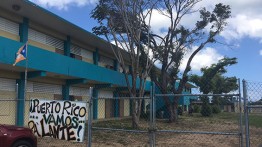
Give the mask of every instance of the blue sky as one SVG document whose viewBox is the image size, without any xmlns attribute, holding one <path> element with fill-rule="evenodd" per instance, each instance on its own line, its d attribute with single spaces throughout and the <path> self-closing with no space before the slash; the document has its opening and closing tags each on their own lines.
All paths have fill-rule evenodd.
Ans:
<svg viewBox="0 0 262 147">
<path fill-rule="evenodd" d="M 201 52 L 194 60 L 192 64 L 193 73 L 199 73 L 199 69 L 204 66 L 208 66 L 216 62 L 224 56 L 238 58 L 238 64 L 232 66 L 228 68 L 227 76 L 235 76 L 241 79 L 245 79 L 249 81 L 257 81 L 261 82 L 262 73 L 262 69 L 261 65 L 262 61 L 262 10 L 260 7 L 262 4 L 262 0 L 229 0 L 204 0 L 195 7 L 197 8 L 204 7 L 213 8 L 215 3 L 222 2 L 231 6 L 232 12 L 232 16 L 229 20 L 228 26 L 223 33 L 219 36 L 221 42 L 232 45 L 230 47 L 220 44 L 208 45 L 206 49 Z M 90 32 L 92 32 L 92 27 L 97 26 L 96 21 L 90 18 L 90 12 L 95 6 L 96 0 L 30 0 L 33 2 L 61 17 L 85 29 Z M 156 33 L 165 27 L 163 22 L 166 19 L 159 19 L 156 13 L 155 19 L 153 15 L 152 27 Z M 192 20 L 197 20 L 198 15 L 191 15 L 182 22 L 189 28 Z"/>
</svg>

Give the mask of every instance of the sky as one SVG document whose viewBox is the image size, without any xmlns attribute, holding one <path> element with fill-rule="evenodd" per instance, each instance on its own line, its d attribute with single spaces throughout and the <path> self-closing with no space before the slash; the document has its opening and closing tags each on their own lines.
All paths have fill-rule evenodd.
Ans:
<svg viewBox="0 0 262 147">
<path fill-rule="evenodd" d="M 262 17 L 262 0 L 204 0 L 196 5 L 195 9 L 205 7 L 210 11 L 216 3 L 223 3 L 231 6 L 231 17 L 228 21 L 228 24 L 224 31 L 220 34 L 219 39 L 223 44 L 218 43 L 213 45 L 207 45 L 206 48 L 197 55 L 192 62 L 192 73 L 200 74 L 200 68 L 205 67 L 217 62 L 224 57 L 236 57 L 238 62 L 238 63 L 227 68 L 227 72 L 226 76 L 235 76 L 240 79 L 255 82 L 261 82 L 262 72 Z M 29 0 L 32 2 L 50 11 L 55 14 L 80 27 L 90 32 L 94 26 L 98 25 L 94 19 L 90 18 L 90 13 L 95 7 L 98 0 Z M 160 32 L 167 26 L 168 22 L 166 18 L 158 15 L 158 13 L 153 13 L 152 18 L 151 25 L 153 32 Z M 190 15 L 182 21 L 183 25 L 189 27 L 193 24 L 192 21 L 196 21 L 199 17 L 198 13 Z M 182 63 L 182 68 L 186 64 L 187 56 L 186 54 L 185 59 Z"/>
</svg>

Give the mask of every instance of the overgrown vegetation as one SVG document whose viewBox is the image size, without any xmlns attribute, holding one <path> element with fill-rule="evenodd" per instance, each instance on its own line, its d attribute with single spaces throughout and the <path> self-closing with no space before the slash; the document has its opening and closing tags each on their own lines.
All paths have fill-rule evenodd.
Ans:
<svg viewBox="0 0 262 147">
<path fill-rule="evenodd" d="M 201 107 L 200 106 L 195 104 L 194 106 L 193 104 L 193 112 L 196 113 L 200 113 Z"/>
<path fill-rule="evenodd" d="M 230 92 L 238 89 L 237 78 L 235 77 L 226 77 L 222 75 L 226 73 L 227 72 L 226 67 L 229 66 L 233 65 L 237 63 L 237 59 L 235 58 L 224 58 L 220 60 L 219 61 L 219 62 L 208 67 L 201 68 L 202 75 L 200 76 L 195 74 L 190 77 L 190 81 L 194 83 L 199 87 L 201 92 L 204 94 L 226 94 Z M 220 109 L 219 107 L 213 108 L 210 106 L 209 97 L 207 96 L 203 96 L 200 98 L 202 102 L 201 113 L 204 116 L 210 116 L 212 115 L 212 111 L 213 109 L 214 113 L 219 113 Z M 229 102 L 227 97 L 213 96 L 212 99 L 214 105 L 227 104 L 225 103 Z"/>
<path fill-rule="evenodd" d="M 225 122 L 227 122 L 227 124 L 233 124 L 238 125 L 240 117 L 239 118 L 239 113 L 221 112 L 219 114 L 213 115 L 210 117 L 204 117 L 200 114 L 199 113 L 195 113 L 192 115 L 188 115 L 186 114 L 179 117 L 182 119 L 179 119 L 178 123 L 174 124 L 167 124 L 167 121 L 164 119 L 160 119 L 156 121 L 156 122 L 158 129 L 170 129 L 181 128 L 185 128 L 189 129 L 192 128 L 199 129 L 203 127 L 210 130 L 214 129 L 216 129 L 211 127 L 212 123 L 216 124 L 221 127 L 219 129 L 223 128 Z M 99 121 L 94 123 L 93 126 L 96 127 L 111 128 L 132 130 L 132 128 L 131 119 L 127 118 L 125 119 L 117 120 Z M 252 112 L 249 116 L 249 122 L 251 127 L 255 127 L 260 128 L 262 129 L 262 114 L 256 113 L 258 114 L 252 114 Z M 141 122 L 141 126 L 140 130 L 147 130 L 149 125 L 148 124 L 148 120 L 142 118 Z"/>
<path fill-rule="evenodd" d="M 213 10 L 209 11 L 205 8 L 199 9 L 199 20 L 194 23 L 193 27 L 188 27 L 182 24 L 182 19 L 198 11 L 193 8 L 202 0 L 183 0 L 179 1 L 175 0 L 127 0 L 123 1 L 115 0 L 99 0 L 99 3 L 92 13 L 91 17 L 97 20 L 99 25 L 93 28 L 93 32 L 97 35 L 103 35 L 109 42 L 113 42 L 117 45 L 111 47 L 120 65 L 124 70 L 127 85 L 129 93 L 131 97 L 141 97 L 144 93 L 144 83 L 155 61 L 161 61 L 160 74 L 151 76 L 151 80 L 153 80 L 163 94 L 173 93 L 174 94 L 181 94 L 188 80 L 188 74 L 191 70 L 191 63 L 194 57 L 209 44 L 215 43 L 217 37 L 227 24 L 227 20 L 230 16 L 231 12 L 230 7 L 221 3 L 215 5 Z M 168 19 L 169 22 L 159 35 L 150 28 L 150 24 L 151 16 L 155 14 L 159 14 L 164 18 Z M 163 98 L 170 115 L 169 122 L 173 122 L 177 121 L 178 103 L 179 97 L 169 98 L 164 96 Z M 141 109 L 141 101 L 132 100 L 132 108 L 133 127 L 138 127 Z M 181 63 L 186 53 L 191 53 L 185 68 L 180 71 Z M 129 59 L 132 70 L 128 74 L 124 69 L 127 62 L 125 56 Z M 126 50 L 128 54 L 124 55 L 120 48 Z M 192 46 L 197 47 L 194 50 Z M 139 82 L 136 81 L 139 76 Z M 178 81 L 178 86 L 175 85 Z"/>
<path fill-rule="evenodd" d="M 217 105 L 213 105 L 212 108 L 212 113 L 217 114 L 221 112 L 220 107 Z"/>
<path fill-rule="evenodd" d="M 203 116 L 207 117 L 212 115 L 212 108 L 209 104 L 205 102 L 205 103 L 202 104 L 201 111 L 202 116 Z"/>
</svg>

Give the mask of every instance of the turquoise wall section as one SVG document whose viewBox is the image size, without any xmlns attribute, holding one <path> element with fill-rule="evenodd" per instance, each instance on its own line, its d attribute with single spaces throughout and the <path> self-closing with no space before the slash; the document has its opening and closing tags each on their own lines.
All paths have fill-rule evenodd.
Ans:
<svg viewBox="0 0 262 147">
<path fill-rule="evenodd" d="M 62 86 L 62 94 L 63 100 L 70 100 L 69 93 L 70 89 L 69 91 L 70 87 L 70 85 L 66 83 L 66 84 Z"/>
<path fill-rule="evenodd" d="M 32 68 L 32 69 L 44 71 L 51 72 L 64 75 L 73 76 L 77 78 L 81 78 L 91 80 L 97 81 L 103 83 L 111 83 L 120 86 L 126 86 L 124 75 L 122 73 L 108 69 L 72 58 L 52 52 L 28 45 L 28 68 Z M 0 63 L 8 64 L 12 65 L 14 61 L 16 52 L 24 44 L 19 42 L 5 38 L 0 36 Z M 151 82 L 146 82 L 146 90 L 150 91 Z M 25 67 L 25 61 L 22 61 L 17 64 L 17 66 Z M 137 78 L 137 87 L 139 81 Z"/>
<path fill-rule="evenodd" d="M 20 29 L 19 32 L 20 38 L 20 42 L 26 43 L 28 39 L 28 34 L 29 22 L 28 18 L 23 18 L 23 23 L 20 24 L 19 29 Z"/>
<path fill-rule="evenodd" d="M 70 36 L 67 36 L 67 40 L 65 41 L 64 42 L 64 55 L 66 56 L 70 56 L 71 40 Z"/>
<path fill-rule="evenodd" d="M 25 98 L 24 96 L 25 92 L 24 94 L 25 83 L 25 79 L 21 76 L 21 79 L 20 79 L 16 81 L 18 84 L 18 94 L 17 99 L 18 97 L 17 105 L 17 109 L 15 109 L 19 111 L 16 111 L 16 125 L 19 126 L 24 126 L 24 112 L 25 100 L 24 102 Z"/>
</svg>

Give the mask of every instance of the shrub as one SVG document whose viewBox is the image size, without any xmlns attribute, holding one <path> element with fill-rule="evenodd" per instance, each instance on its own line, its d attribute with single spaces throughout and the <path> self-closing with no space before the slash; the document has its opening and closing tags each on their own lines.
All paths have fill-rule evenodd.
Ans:
<svg viewBox="0 0 262 147">
<path fill-rule="evenodd" d="M 208 104 L 203 104 L 201 108 L 201 112 L 202 116 L 211 116 L 212 114 L 212 109 L 210 105 Z"/>
<path fill-rule="evenodd" d="M 218 105 L 213 105 L 212 108 L 212 113 L 217 114 L 221 112 L 221 111 Z"/>
<path fill-rule="evenodd" d="M 183 109 L 180 105 L 177 110 L 178 111 L 178 115 L 183 115 Z"/>
<path fill-rule="evenodd" d="M 195 113 L 199 113 L 201 109 L 202 108 L 198 105 L 193 105 L 193 112 Z"/>
</svg>

